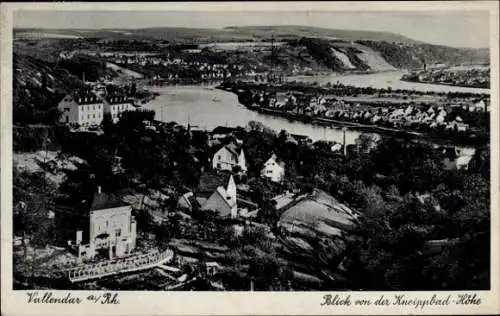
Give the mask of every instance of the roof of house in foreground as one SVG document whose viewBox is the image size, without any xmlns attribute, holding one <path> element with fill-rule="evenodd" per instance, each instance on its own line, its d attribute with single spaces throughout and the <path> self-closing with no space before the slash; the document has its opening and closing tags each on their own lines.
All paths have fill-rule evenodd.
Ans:
<svg viewBox="0 0 500 316">
<path fill-rule="evenodd" d="M 115 195 L 101 192 L 102 193 L 95 193 L 92 202 L 90 209 L 91 211 L 107 209 L 121 207 L 125 206 L 129 206 L 129 205 L 121 200 Z"/>
<path fill-rule="evenodd" d="M 343 229 L 354 228 L 357 223 L 358 213 L 338 201 L 330 195 L 320 190 L 315 190 L 313 194 L 299 197 L 295 200 L 290 201 L 289 205 L 285 205 L 279 210 L 282 212 L 281 219 L 282 222 L 303 222 L 304 224 L 315 225 L 321 222 Z"/>
<path fill-rule="evenodd" d="M 234 155 L 238 156 L 240 152 L 240 148 L 234 144 L 232 143 L 230 143 L 224 146 L 227 150 L 228 150 Z"/>
<path fill-rule="evenodd" d="M 196 192 L 212 192 L 216 190 L 220 186 L 227 187 L 227 185 L 231 176 L 230 172 L 205 172 L 201 174 L 199 183 Z"/>
</svg>

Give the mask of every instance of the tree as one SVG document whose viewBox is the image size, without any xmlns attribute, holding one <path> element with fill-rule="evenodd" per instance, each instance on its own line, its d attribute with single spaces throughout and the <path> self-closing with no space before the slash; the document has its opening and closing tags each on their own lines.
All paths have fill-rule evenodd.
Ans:
<svg viewBox="0 0 500 316">
<path fill-rule="evenodd" d="M 137 87 L 135 82 L 131 84 L 130 89 L 129 95 L 133 97 L 134 96 L 136 95 L 137 91 Z"/>
<path fill-rule="evenodd" d="M 383 165 L 388 163 L 405 176 L 413 179 L 399 181 L 405 184 L 405 190 L 424 190 L 431 193 L 423 203 L 415 192 L 408 193 L 401 199 L 395 186 L 389 186 L 387 193 L 383 194 L 372 189 L 361 189 L 361 204 L 356 204 L 366 211 L 362 219 L 361 238 L 351 241 L 348 270 L 351 287 L 376 290 L 427 290 L 431 289 L 454 290 L 471 286 L 475 289 L 489 289 L 489 250 L 490 222 L 489 179 L 471 170 L 467 172 L 445 172 L 431 163 L 435 156 L 431 151 L 417 152 L 412 145 L 409 151 L 413 159 L 413 164 L 408 164 L 404 160 L 394 164 L 391 158 L 384 161 L 375 160 L 375 165 Z M 427 242 L 433 240 L 443 244 L 441 251 L 429 253 Z M 403 152 L 396 145 L 393 155 L 400 159 Z M 471 258 L 466 261 L 459 258 Z M 425 178 L 419 179 L 424 173 Z M 434 178 L 438 174 L 440 179 Z"/>
<path fill-rule="evenodd" d="M 104 113 L 102 122 L 101 124 L 103 132 L 111 138 L 113 133 L 113 122 L 112 118 L 111 113 Z"/>
<path fill-rule="evenodd" d="M 259 218 L 261 222 L 266 224 L 268 225 L 273 229 L 276 227 L 279 220 L 279 214 L 277 209 L 276 208 L 276 202 L 272 200 L 265 198 L 264 199 L 260 204 L 259 203 L 260 209 L 258 215 Z"/>
</svg>

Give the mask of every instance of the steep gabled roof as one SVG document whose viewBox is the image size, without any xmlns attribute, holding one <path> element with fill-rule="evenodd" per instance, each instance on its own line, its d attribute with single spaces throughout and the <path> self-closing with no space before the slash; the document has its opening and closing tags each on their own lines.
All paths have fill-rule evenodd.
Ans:
<svg viewBox="0 0 500 316">
<path fill-rule="evenodd" d="M 285 163 L 279 156 L 278 158 L 275 154 L 276 157 L 275 160 L 278 165 L 283 168 L 285 167 Z"/>
<path fill-rule="evenodd" d="M 200 203 L 199 202 L 196 198 L 192 192 L 189 192 L 185 194 L 179 199 L 178 205 L 182 207 L 189 208 L 197 208 L 201 207 Z"/>
<path fill-rule="evenodd" d="M 231 174 L 227 172 L 205 172 L 201 174 L 199 184 L 197 189 L 197 193 L 211 193 L 216 190 L 220 186 L 226 188 L 229 182 Z"/>
<path fill-rule="evenodd" d="M 112 194 L 102 193 L 96 193 L 94 195 L 90 209 L 91 211 L 107 209 L 121 207 L 125 206 L 129 206 L 128 204 L 120 200 L 119 198 Z"/>
<path fill-rule="evenodd" d="M 279 166 L 283 168 L 285 167 L 285 164 L 283 160 L 278 157 L 277 156 L 274 152 L 269 159 L 265 162 L 264 166 L 267 166 L 269 162 L 270 163 L 274 162 L 275 163 Z"/>
<path fill-rule="evenodd" d="M 214 194 L 218 194 L 225 202 L 228 206 L 232 208 L 236 203 L 236 200 L 234 199 L 228 199 L 228 195 L 224 187 L 220 186 L 221 187 L 218 187 Z"/>
<path fill-rule="evenodd" d="M 224 146 L 224 147 L 232 153 L 233 155 L 238 156 L 240 152 L 240 149 L 235 144 L 231 143 Z"/>
</svg>

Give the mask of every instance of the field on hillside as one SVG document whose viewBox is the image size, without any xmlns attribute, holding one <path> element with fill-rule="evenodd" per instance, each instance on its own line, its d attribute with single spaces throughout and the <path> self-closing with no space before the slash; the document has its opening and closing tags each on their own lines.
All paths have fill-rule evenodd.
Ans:
<svg viewBox="0 0 500 316">
<path fill-rule="evenodd" d="M 221 29 L 164 27 L 136 29 L 101 29 L 97 30 L 83 29 L 14 29 L 14 39 L 22 39 L 28 34 L 39 34 L 39 40 L 29 39 L 15 40 L 15 51 L 21 52 L 44 59 L 55 58 L 61 50 L 68 51 L 79 49 L 97 50 L 114 47 L 113 40 L 125 51 L 137 45 L 147 47 L 147 51 L 166 52 L 172 49 L 168 44 L 187 44 L 200 45 L 199 48 L 208 48 L 230 52 L 237 50 L 253 50 L 257 58 L 266 63 L 273 62 L 266 56 L 257 56 L 267 54 L 267 48 L 271 46 L 270 39 L 275 38 L 275 45 L 282 56 L 273 61 L 288 67 L 294 64 L 303 64 L 317 70 L 325 67 L 332 70 L 385 71 L 397 68 L 421 68 L 423 64 L 444 63 L 450 66 L 464 64 L 489 64 L 489 51 L 485 49 L 462 49 L 422 43 L 394 33 L 330 29 L 301 26 L 253 26 L 251 27 L 228 27 Z M 262 52 L 256 53 L 254 48 L 261 48 Z M 299 47 L 290 43 L 299 42 Z"/>
<path fill-rule="evenodd" d="M 394 42 L 417 43 L 417 41 L 394 33 L 382 32 L 327 29 L 323 28 L 303 26 L 295 26 L 260 26 L 238 27 L 228 27 L 221 29 L 199 28 L 161 27 L 147 28 L 130 30 L 112 29 L 102 29 L 98 30 L 82 29 L 55 29 L 43 30 L 44 33 L 48 33 L 53 35 L 71 35 L 81 37 L 88 37 L 114 39 L 149 39 L 173 41 L 182 40 L 191 40 L 199 42 L 212 42 L 249 41 L 260 41 L 264 39 L 270 39 L 272 34 L 277 39 L 294 39 L 302 37 L 320 37 L 334 39 L 356 40 L 365 39 Z M 14 33 L 15 38 L 20 36 L 24 33 L 35 32 L 42 32 L 38 29 L 16 29 Z"/>
</svg>

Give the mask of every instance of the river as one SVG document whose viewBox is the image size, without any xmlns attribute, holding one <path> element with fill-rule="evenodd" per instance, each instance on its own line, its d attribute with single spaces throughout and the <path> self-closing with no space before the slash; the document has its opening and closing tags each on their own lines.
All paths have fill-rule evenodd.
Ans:
<svg viewBox="0 0 500 316">
<path fill-rule="evenodd" d="M 156 110 L 156 119 L 166 122 L 174 121 L 181 124 L 189 123 L 205 129 L 212 129 L 218 126 L 246 126 L 249 121 L 258 121 L 277 132 L 284 130 L 294 134 L 308 135 L 313 141 L 326 140 L 342 142 L 343 137 L 341 128 L 326 127 L 288 120 L 284 118 L 261 114 L 247 109 L 239 103 L 235 94 L 216 89 L 211 85 L 178 85 L 174 86 L 150 86 L 146 88 L 160 95 L 143 107 Z M 431 86 L 439 91 L 473 91 L 478 89 L 458 87 L 431 85 L 398 81 L 402 74 L 401 72 L 388 72 L 362 75 L 329 76 L 343 83 L 361 86 L 387 87 L 389 85 L 395 89 L 400 88 L 421 90 Z M 352 130 L 346 130 L 346 144 L 353 144 L 355 140 L 362 132 Z"/>
<path fill-rule="evenodd" d="M 161 94 L 143 107 L 156 110 L 156 119 L 165 122 L 174 121 L 181 124 L 189 123 L 204 129 L 212 129 L 218 126 L 240 126 L 245 127 L 249 121 L 258 121 L 277 132 L 284 130 L 294 134 L 306 135 L 315 140 L 330 140 L 341 142 L 343 137 L 341 129 L 330 128 L 294 121 L 290 121 L 284 118 L 261 114 L 250 110 L 239 104 L 237 96 L 232 93 L 219 90 L 209 86 L 165 86 L 161 87 L 149 87 L 147 88 Z M 352 145 L 361 132 L 346 130 L 346 143 Z"/>
<path fill-rule="evenodd" d="M 295 76 L 287 77 L 287 81 L 317 82 L 320 84 L 324 84 L 329 82 L 334 83 L 339 82 L 343 84 L 361 87 L 371 87 L 379 89 L 390 87 L 393 89 L 401 89 L 422 91 L 443 92 L 459 92 L 482 93 L 490 94 L 490 89 L 477 88 L 461 87 L 446 85 L 410 82 L 400 80 L 400 79 L 404 73 L 400 71 L 391 71 L 389 72 L 384 72 L 365 74 L 347 74 L 349 75 L 338 74 L 314 76 Z"/>
</svg>

